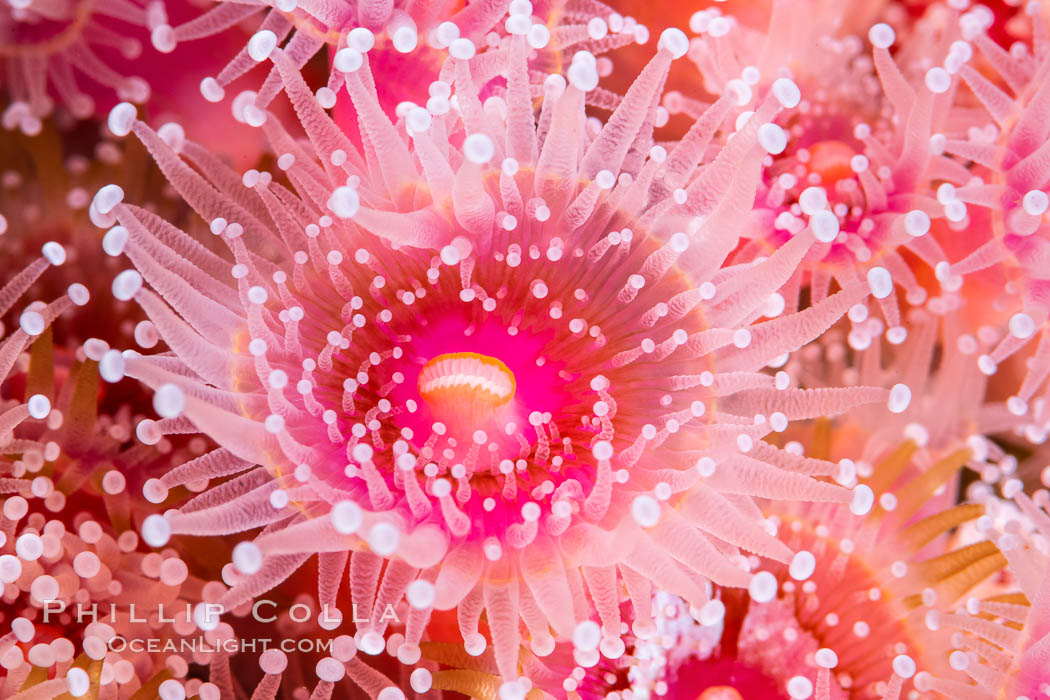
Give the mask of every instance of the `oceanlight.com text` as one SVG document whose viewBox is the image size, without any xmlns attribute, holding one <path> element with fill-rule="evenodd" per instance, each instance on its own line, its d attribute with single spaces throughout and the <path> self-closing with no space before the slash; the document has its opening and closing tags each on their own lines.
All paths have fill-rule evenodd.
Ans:
<svg viewBox="0 0 1050 700">
<path fill-rule="evenodd" d="M 107 645 L 110 651 L 119 653 L 128 650 L 135 653 L 179 653 L 222 652 L 233 654 L 246 652 L 261 653 L 271 649 L 278 649 L 286 653 L 329 653 L 332 643 L 331 639 L 256 638 L 242 639 L 208 640 L 202 636 L 166 639 L 154 638 L 128 638 L 118 635 L 110 639 Z"/>
</svg>

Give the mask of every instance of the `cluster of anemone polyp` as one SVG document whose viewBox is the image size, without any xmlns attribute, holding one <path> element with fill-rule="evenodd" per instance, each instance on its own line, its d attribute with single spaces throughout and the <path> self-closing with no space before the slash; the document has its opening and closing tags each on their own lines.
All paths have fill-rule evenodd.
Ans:
<svg viewBox="0 0 1050 700">
<path fill-rule="evenodd" d="M 2 0 L 0 33 L 0 700 L 287 700 L 467 698 L 482 700 L 1036 700 L 1050 697 L 1050 283 L 1050 11 L 1041 0 L 781 0 L 647 3 L 621 0 L 219 0 L 207 9 L 179 0 Z"/>
</svg>

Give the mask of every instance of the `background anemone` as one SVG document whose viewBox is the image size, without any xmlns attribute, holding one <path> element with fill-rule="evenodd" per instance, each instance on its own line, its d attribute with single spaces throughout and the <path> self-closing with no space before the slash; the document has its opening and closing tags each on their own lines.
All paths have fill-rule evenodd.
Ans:
<svg viewBox="0 0 1050 700">
<path fill-rule="evenodd" d="M 106 644 L 117 635 L 167 638 L 180 628 L 160 623 L 158 616 L 165 604 L 177 608 L 180 598 L 194 600 L 202 581 L 190 577 L 186 562 L 172 549 L 156 554 L 144 550 L 136 531 L 152 507 L 128 496 L 129 483 L 137 491 L 149 473 L 164 471 L 204 448 L 203 439 L 146 447 L 133 440 L 134 408 L 114 392 L 100 401 L 100 373 L 107 376 L 113 358 L 104 342 L 91 338 L 82 347 L 65 345 L 66 331 L 55 333 L 55 318 L 73 315 L 90 300 L 86 287 L 74 282 L 55 302 L 29 302 L 8 326 L 0 346 L 0 491 L 6 495 L 0 515 L 0 580 L 3 584 L 3 623 L 11 630 L 0 638 L 0 663 L 6 671 L 0 696 L 41 698 L 117 692 L 118 685 L 130 694 L 144 686 L 155 688 L 170 675 L 186 673 L 185 663 L 171 657 L 141 653 L 111 653 Z M 49 268 L 66 262 L 66 250 L 52 240 L 44 244 L 42 257 L 29 263 L 0 289 L 0 298 L 7 307 L 20 303 Z M 16 242 L 10 233 L 3 242 Z"/>
<path fill-rule="evenodd" d="M 18 0 L 0 6 L 0 56 L 3 60 L 5 80 L 2 86 L 9 100 L 0 119 L 6 129 L 17 128 L 30 136 L 40 132 L 43 119 L 53 112 L 54 100 L 48 93 L 48 84 L 52 85 L 61 102 L 73 116 L 80 118 L 91 116 L 95 110 L 95 99 L 78 84 L 78 75 L 114 92 L 120 99 L 143 103 L 150 96 L 150 86 L 142 77 L 125 75 L 112 67 L 112 54 L 126 61 L 134 61 L 141 53 L 141 42 L 121 30 L 121 26 L 145 27 L 166 19 L 164 4 L 160 2 L 142 3 L 135 0 L 103 0 L 88 2 L 49 2 L 45 0 Z"/>
<path fill-rule="evenodd" d="M 1018 510 L 1006 520 L 1003 531 L 997 528 L 990 514 L 994 513 L 995 498 L 988 500 L 989 511 L 978 522 L 978 526 L 1006 560 L 1014 581 L 1012 585 L 984 591 L 967 599 L 965 605 L 927 620 L 931 635 L 938 635 L 945 648 L 948 668 L 922 668 L 914 680 L 919 692 L 935 692 L 952 700 L 966 698 L 979 699 L 1003 697 L 1038 697 L 1050 690 L 1050 679 L 1046 671 L 1050 640 L 1048 636 L 1047 581 L 1050 545 L 1050 519 L 1046 513 L 1047 495 L 1043 489 L 1035 494 L 1041 505 L 1020 491 L 1014 497 Z M 1018 490 L 1019 481 L 1006 487 L 1007 494 Z"/>
<path fill-rule="evenodd" d="M 798 83 L 804 96 L 798 108 L 778 119 L 783 131 L 767 133 L 772 150 L 746 238 L 733 260 L 742 263 L 776 249 L 807 224 L 815 229 L 820 243 L 810 251 L 780 292 L 791 309 L 805 293 L 818 302 L 833 279 L 844 285 L 858 277 L 867 278 L 895 343 L 903 340 L 907 331 L 901 317 L 901 291 L 909 306 L 920 306 L 940 294 L 942 285 L 956 292 L 962 280 L 942 277 L 949 258 L 941 244 L 967 225 L 964 199 L 981 195 L 981 187 L 968 189 L 972 176 L 967 163 L 942 152 L 945 135 L 961 127 L 961 114 L 950 108 L 955 100 L 953 77 L 972 53 L 959 28 L 991 21 L 977 8 L 965 13 L 937 4 L 916 21 L 901 23 L 902 41 L 891 26 L 883 22 L 863 28 L 860 36 L 843 32 L 843 20 L 853 9 L 821 11 L 817 2 L 779 2 L 770 17 L 768 33 L 741 26 L 715 8 L 698 12 L 690 26 L 701 35 L 692 40 L 689 56 L 705 81 L 716 87 L 724 109 L 746 108 L 755 95 L 761 95 L 777 77 L 788 76 Z"/>
<path fill-rule="evenodd" d="M 153 29 L 153 46 L 164 53 L 173 52 L 180 43 L 227 33 L 231 28 L 265 12 L 264 20 L 239 53 L 215 76 L 204 77 L 200 85 L 201 94 L 212 103 L 222 101 L 230 84 L 252 69 L 273 47 L 281 45 L 293 63 L 302 70 L 315 56 L 323 56 L 326 67 L 331 66 L 330 76 L 315 92 L 324 108 L 336 107 L 342 72 L 357 70 L 355 66 L 365 62 L 383 89 L 379 94 L 380 105 L 391 115 L 404 101 L 426 101 L 427 78 L 447 72 L 453 65 L 443 53 L 460 39 L 470 42 L 480 54 L 492 54 L 477 63 L 474 76 L 480 87 L 498 80 L 509 36 L 527 36 L 529 63 L 539 80 L 550 71 L 560 71 L 573 51 L 584 50 L 600 55 L 630 43 L 645 44 L 650 36 L 646 27 L 598 2 L 569 3 L 558 0 L 533 4 L 525 0 L 514 2 L 369 2 L 337 4 L 290 0 L 279 4 L 221 2 L 204 14 L 175 27 L 164 25 Z M 277 71 L 272 69 L 258 90 L 241 91 L 233 101 L 234 114 L 241 121 L 258 122 L 283 85 Z M 594 102 L 610 109 L 618 102 L 618 94 L 601 91 L 592 95 Z M 612 67 L 609 60 L 603 57 L 601 67 L 606 75 Z"/>
</svg>

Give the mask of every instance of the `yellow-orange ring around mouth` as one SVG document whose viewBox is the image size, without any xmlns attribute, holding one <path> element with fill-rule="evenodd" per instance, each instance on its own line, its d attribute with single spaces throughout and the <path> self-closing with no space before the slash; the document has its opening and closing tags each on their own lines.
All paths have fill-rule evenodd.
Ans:
<svg viewBox="0 0 1050 700">
<path fill-rule="evenodd" d="M 499 372 L 509 381 L 510 389 L 508 394 L 502 397 L 496 396 L 492 406 L 498 406 L 508 403 L 514 396 L 516 392 L 516 379 L 513 372 L 499 359 L 483 354 L 472 352 L 456 352 L 438 355 L 428 361 L 421 372 L 417 385 L 421 398 L 427 400 L 431 391 L 425 390 L 423 384 L 424 374 L 428 368 L 433 367 L 441 363 L 458 359 L 471 359 L 478 360 L 484 365 L 494 368 Z M 492 394 L 483 388 L 479 390 Z"/>
</svg>

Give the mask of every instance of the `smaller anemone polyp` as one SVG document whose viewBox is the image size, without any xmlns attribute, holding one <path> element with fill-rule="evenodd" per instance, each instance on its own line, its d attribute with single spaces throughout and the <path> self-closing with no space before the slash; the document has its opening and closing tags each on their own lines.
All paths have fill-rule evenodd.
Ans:
<svg viewBox="0 0 1050 700">
<path fill-rule="evenodd" d="M 945 45 L 963 29 L 985 23 L 985 12 L 977 8 L 965 12 L 934 5 L 898 41 L 897 30 L 882 21 L 869 27 L 865 36 L 842 34 L 843 24 L 834 12 L 818 17 L 798 33 L 782 31 L 794 17 L 809 15 L 808 2 L 789 0 L 773 8 L 768 33 L 749 29 L 712 7 L 695 14 L 689 25 L 696 34 L 688 54 L 705 80 L 717 87 L 724 110 L 772 87 L 767 84 L 778 68 L 789 67 L 803 97 L 795 110 L 783 114 L 759 136 L 769 153 L 747 240 L 732 260 L 741 264 L 770 253 L 808 226 L 818 239 L 782 293 L 789 308 L 796 307 L 804 287 L 812 300 L 823 300 L 832 281 L 844 284 L 862 274 L 872 286 L 874 300 L 891 330 L 890 342 L 898 345 L 908 334 L 901 314 L 945 290 L 957 291 L 962 278 L 948 267 L 945 231 L 958 231 L 969 222 L 965 200 L 976 200 L 985 187 L 974 185 L 972 168 L 943 144 L 952 128 L 953 74 L 966 70 L 974 52 L 964 40 L 953 41 L 943 57 L 916 56 L 903 47 Z M 678 96 L 667 107 L 672 111 L 689 106 Z"/>
<path fill-rule="evenodd" d="M 27 135 L 38 135 L 43 127 L 42 119 L 52 112 L 56 102 L 47 92 L 50 83 L 58 100 L 75 118 L 86 118 L 94 114 L 96 85 L 83 92 L 76 75 L 90 77 L 90 82 L 111 90 L 120 98 L 142 103 L 150 97 L 150 85 L 142 77 L 126 77 L 121 67 L 113 68 L 109 59 L 113 48 L 125 62 L 137 59 L 142 51 L 137 40 L 108 26 L 110 17 L 137 27 L 152 27 L 155 22 L 167 22 L 163 3 L 152 3 L 147 7 L 135 0 L 125 3 L 108 1 L 55 3 L 37 0 L 15 0 L 0 7 L 0 59 L 11 79 L 8 87 L 10 99 L 0 118 L 5 129 L 17 128 Z"/>
</svg>

